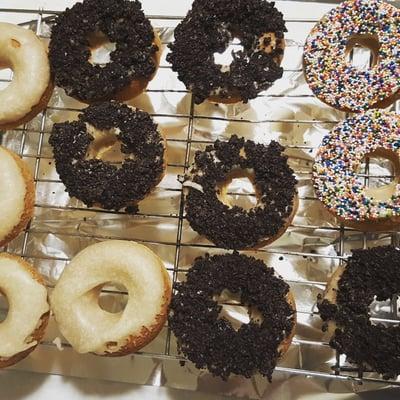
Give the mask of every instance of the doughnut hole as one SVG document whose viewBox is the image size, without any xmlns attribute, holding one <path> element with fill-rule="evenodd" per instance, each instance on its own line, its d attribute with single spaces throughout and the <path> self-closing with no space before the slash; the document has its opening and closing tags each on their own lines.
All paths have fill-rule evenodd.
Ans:
<svg viewBox="0 0 400 400">
<path fill-rule="evenodd" d="M 386 201 L 394 195 L 396 190 L 396 186 L 399 182 L 400 170 L 400 161 L 398 156 L 392 151 L 385 149 L 378 149 L 372 153 L 367 154 L 363 159 L 357 170 L 358 178 L 365 185 L 365 193 L 369 198 L 380 201 Z"/>
<path fill-rule="evenodd" d="M 217 197 L 221 202 L 231 208 L 234 206 L 238 206 L 245 210 L 249 210 L 257 206 L 260 198 L 260 194 L 254 180 L 254 175 L 251 171 L 243 170 L 235 170 L 230 173 L 225 181 L 220 183 L 217 188 Z"/>
<path fill-rule="evenodd" d="M 95 289 L 99 292 L 98 299 L 98 304 L 101 309 L 109 313 L 113 313 L 114 314 L 122 312 L 125 308 L 128 301 L 127 289 L 124 285 L 113 282 L 108 282 L 101 285 Z"/>
<path fill-rule="evenodd" d="M 377 37 L 372 35 L 355 35 L 351 36 L 347 43 L 345 55 L 346 61 L 352 65 L 360 70 L 367 70 L 370 68 L 375 66 L 378 62 L 378 56 L 380 45 L 380 43 Z"/>
<path fill-rule="evenodd" d="M 121 151 L 121 143 L 118 138 L 118 132 L 115 128 L 108 130 L 101 131 L 96 129 L 91 125 L 87 125 L 87 132 L 95 138 L 90 144 L 87 151 L 85 159 L 87 160 L 94 159 L 100 159 L 106 162 L 112 163 L 118 167 L 121 167 L 122 163 L 128 156 Z"/>
<path fill-rule="evenodd" d="M 238 331 L 243 324 L 247 324 L 251 321 L 260 324 L 263 319 L 261 314 L 259 310 L 255 307 L 250 307 L 241 303 L 241 298 L 240 293 L 234 293 L 228 290 L 229 289 L 224 289 L 220 295 L 214 295 L 213 300 L 215 301 L 222 307 L 220 312 L 218 318 L 227 320 L 232 326 L 235 331 Z"/>
<path fill-rule="evenodd" d="M 244 50 L 244 49 L 239 38 L 235 37 L 229 41 L 224 51 L 220 52 L 214 52 L 214 63 L 217 65 L 221 65 L 221 71 L 225 72 L 229 70 L 230 64 L 232 63 L 235 54 Z"/>
<path fill-rule="evenodd" d="M 103 66 L 111 61 L 110 55 L 116 48 L 116 42 L 110 42 L 108 37 L 103 32 L 99 31 L 95 31 L 90 34 L 87 39 L 88 39 L 91 54 L 89 60 L 92 65 L 98 65 Z"/>
<path fill-rule="evenodd" d="M 9 311 L 9 304 L 7 298 L 4 294 L 0 292 L 0 325 L 6 319 Z"/>
</svg>

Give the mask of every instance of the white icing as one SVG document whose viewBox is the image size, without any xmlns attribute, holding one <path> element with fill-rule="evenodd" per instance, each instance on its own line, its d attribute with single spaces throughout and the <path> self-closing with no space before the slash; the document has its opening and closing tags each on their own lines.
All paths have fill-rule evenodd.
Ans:
<svg viewBox="0 0 400 400">
<path fill-rule="evenodd" d="M 26 190 L 26 186 L 25 181 L 19 166 L 15 160 L 7 150 L 0 146 L 0 219 L 0 241 L 4 239 L 13 229 L 19 222 L 23 213 L 24 209 Z"/>
<path fill-rule="evenodd" d="M 9 308 L 6 319 L 0 323 L 0 357 L 10 357 L 36 345 L 37 341 L 31 341 L 31 335 L 39 325 L 41 317 L 49 310 L 49 306 L 47 302 L 47 291 L 44 285 L 40 284 L 25 267 L 18 262 L 18 259 L 13 259 L 0 254 L 0 291 L 7 297 Z"/>
<path fill-rule="evenodd" d="M 44 46 L 40 40 L 32 31 L 13 24 L 5 23 L 0 23 L 0 64 L 8 67 L 13 70 L 13 77 L 12 81 L 4 90 L 0 91 L 0 119 L 1 123 L 5 123 L 15 121 L 23 117 L 31 111 L 32 107 L 38 104 L 49 83 L 50 75 L 50 71 L 47 54 Z"/>
<path fill-rule="evenodd" d="M 98 354 L 104 354 L 107 350 L 115 352 L 125 344 L 128 336 L 139 334 L 143 327 L 150 328 L 155 322 L 155 318 L 161 311 L 164 304 L 165 278 L 166 271 L 161 260 L 150 250 L 145 246 L 132 242 L 113 240 L 93 244 L 77 254 L 64 271 L 51 296 L 51 303 L 60 331 L 78 353 L 94 352 Z M 117 313 L 111 313 L 104 310 L 98 304 L 99 289 L 107 282 L 114 282 L 127 288 L 129 298 L 124 310 Z M 107 342 L 118 342 L 115 346 L 107 347 Z"/>
</svg>

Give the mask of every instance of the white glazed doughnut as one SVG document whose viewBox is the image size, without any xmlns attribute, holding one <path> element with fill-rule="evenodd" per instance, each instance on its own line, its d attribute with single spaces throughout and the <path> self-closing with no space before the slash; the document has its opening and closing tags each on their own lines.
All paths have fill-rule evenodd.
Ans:
<svg viewBox="0 0 400 400">
<path fill-rule="evenodd" d="M 113 240 L 94 244 L 79 252 L 63 272 L 51 296 L 51 305 L 60 331 L 78 353 L 92 352 L 99 355 L 110 356 L 121 356 L 136 351 L 151 341 L 160 331 L 166 319 L 171 293 L 170 279 L 161 259 L 145 246 L 132 242 Z M 102 286 L 109 282 L 124 285 L 127 289 L 129 298 L 124 310 L 117 313 L 111 313 L 104 310 L 98 305 L 98 299 Z"/>
<path fill-rule="evenodd" d="M 18 155 L 0 145 L 0 243 L 0 247 L 4 245 L 16 237 L 25 227 L 31 218 L 34 210 L 35 191 L 33 179 L 28 168 Z"/>
<path fill-rule="evenodd" d="M 38 37 L 31 31 L 16 25 L 7 23 L 0 23 L 0 66 L 13 69 L 13 78 L 11 82 L 4 90 L 0 91 L 0 128 L 9 128 L 17 126 L 31 119 L 46 106 L 51 94 L 52 89 L 52 85 L 50 81 L 50 69 L 47 55 L 45 47 Z"/>
<path fill-rule="evenodd" d="M 0 325 L 0 368 L 9 366 L 21 360 L 34 350 L 42 338 L 49 319 L 49 305 L 47 301 L 47 291 L 42 278 L 38 272 L 29 264 L 19 257 L 10 255 L 5 253 L 0 253 L 0 291 L 7 299 L 9 306 L 7 317 Z"/>
</svg>

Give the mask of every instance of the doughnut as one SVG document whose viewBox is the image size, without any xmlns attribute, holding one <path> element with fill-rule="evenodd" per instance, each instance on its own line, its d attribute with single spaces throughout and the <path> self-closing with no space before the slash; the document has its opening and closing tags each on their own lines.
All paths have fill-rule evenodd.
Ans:
<svg viewBox="0 0 400 400">
<path fill-rule="evenodd" d="M 283 234 L 293 219 L 297 209 L 298 199 L 296 188 L 297 181 L 293 174 L 293 170 L 287 165 L 287 157 L 282 155 L 283 147 L 273 140 L 269 145 L 258 144 L 233 135 L 228 142 L 222 142 L 218 140 L 212 145 L 207 146 L 204 151 L 198 151 L 195 155 L 194 163 L 183 185 L 187 192 L 186 201 L 186 218 L 194 230 L 220 247 L 231 249 L 238 249 L 260 247 L 272 242 Z M 257 200 L 257 205 L 248 211 L 238 206 L 232 205 L 227 197 L 227 188 L 231 180 L 238 177 L 246 177 L 252 182 L 255 189 Z"/>
<path fill-rule="evenodd" d="M 12 80 L 8 86 L 0 91 L 0 129 L 2 130 L 14 128 L 29 121 L 41 111 L 45 108 L 52 94 L 53 86 L 50 75 L 50 70 L 47 53 L 45 47 L 38 37 L 31 31 L 10 23 L 0 22 L 0 68 L 10 68 L 13 72 L 13 76 Z"/>
<path fill-rule="evenodd" d="M 322 329 L 331 333 L 330 345 L 340 353 L 346 355 L 350 361 L 357 364 L 362 371 L 368 368 L 382 374 L 385 379 L 395 378 L 400 372 L 400 328 L 398 324 L 385 326 L 381 323 L 371 321 L 370 304 L 374 301 L 385 301 L 400 293 L 400 249 L 392 246 L 382 246 L 369 249 L 361 249 L 353 250 L 352 255 L 347 260 L 345 266 L 339 267 L 332 276 L 323 295 L 319 295 L 318 306 L 321 318 L 324 322 Z"/>
<path fill-rule="evenodd" d="M 274 7 L 274 3 L 263 0 L 194 0 L 192 8 L 184 19 L 175 29 L 175 41 L 169 45 L 171 52 L 167 55 L 167 59 L 172 65 L 172 69 L 178 73 L 178 77 L 192 93 L 194 102 L 198 104 L 207 99 L 215 102 L 226 103 L 246 102 L 250 99 L 257 97 L 258 93 L 269 88 L 274 81 L 282 77 L 283 70 L 280 66 L 283 56 L 285 44 L 284 39 L 284 33 L 286 29 L 282 14 Z M 232 53 L 233 60 L 230 65 L 222 65 L 214 61 L 214 53 L 223 53 L 235 37 L 240 40 L 243 50 Z"/>
<path fill-rule="evenodd" d="M 49 142 L 53 148 L 56 169 L 70 196 L 78 198 L 89 207 L 94 206 L 117 210 L 124 208 L 130 213 L 134 213 L 138 211 L 137 203 L 141 200 L 157 185 L 164 175 L 166 163 L 164 138 L 157 130 L 157 126 L 146 112 L 135 109 L 127 105 L 114 102 L 107 102 L 87 107 L 80 113 L 77 121 L 58 123 L 54 124 L 50 135 Z"/>
<path fill-rule="evenodd" d="M 94 103 L 114 99 L 122 101 L 130 99 L 140 94 L 154 76 L 158 67 L 161 53 L 161 41 L 143 12 L 139 1 L 116 0 L 85 0 L 81 3 L 77 3 L 58 16 L 52 29 L 49 51 L 50 66 L 57 85 L 64 89 L 66 94 L 86 103 Z M 101 65 L 91 63 L 91 51 L 103 43 L 105 38 L 115 45 L 115 50 L 110 53 L 110 62 Z"/>
<path fill-rule="evenodd" d="M 386 2 L 379 0 L 351 0 L 343 2 L 326 14 L 311 31 L 306 41 L 304 49 L 304 69 L 306 79 L 312 91 L 320 100 L 333 107 L 346 112 L 361 112 L 370 108 L 384 108 L 390 105 L 397 98 L 400 85 L 400 64 L 397 57 L 400 52 L 400 14 L 396 7 Z M 356 43 L 371 49 L 373 56 L 373 66 L 364 71 L 351 64 L 347 57 Z"/>
<path fill-rule="evenodd" d="M 0 145 L 0 243 L 0 247 L 4 246 L 18 235 L 26 226 L 32 217 L 34 212 L 35 190 L 34 181 L 28 167 L 18 155 Z"/>
<path fill-rule="evenodd" d="M 4 253 L 0 253 L 0 293 L 6 297 L 9 305 L 8 313 L 5 320 L 0 323 L 0 368 L 7 367 L 16 363 L 26 357 L 33 351 L 40 342 L 44 335 L 48 323 L 49 315 L 49 305 L 47 301 L 47 290 L 41 275 L 37 272 L 35 268 L 21 258 Z"/>
<path fill-rule="evenodd" d="M 357 176 L 357 171 L 362 161 L 365 156 L 378 156 L 385 157 L 392 161 L 396 171 L 395 175 L 400 175 L 400 116 L 393 112 L 386 112 L 378 110 L 370 110 L 362 114 L 350 117 L 336 125 L 330 134 L 325 137 L 317 152 L 313 169 L 313 178 L 316 195 L 333 215 L 346 225 L 365 231 L 387 230 L 396 227 L 400 220 L 400 185 L 397 178 L 390 184 L 380 188 L 367 188 Z"/>
<path fill-rule="evenodd" d="M 118 240 L 109 240 L 91 245 L 77 254 L 63 272 L 50 296 L 51 306 L 60 331 L 78 353 L 93 353 L 104 356 L 121 356 L 137 351 L 155 338 L 164 325 L 171 294 L 171 286 L 168 273 L 159 257 L 146 247 L 137 243 Z M 124 310 L 117 313 L 112 313 L 104 310 L 97 304 L 102 286 L 110 282 L 125 286 L 127 290 L 128 301 Z"/>
<path fill-rule="evenodd" d="M 294 334 L 296 322 L 294 299 L 289 287 L 280 277 L 275 276 L 274 268 L 268 268 L 262 260 L 236 253 L 201 257 L 196 258 L 193 265 L 187 273 L 186 282 L 174 284 L 176 291 L 171 302 L 169 320 L 169 324 L 178 341 L 178 348 L 198 369 L 207 368 L 214 376 L 219 376 L 225 380 L 232 374 L 241 375 L 250 378 L 254 373 L 258 372 L 270 380 L 278 359 L 283 356 L 289 347 Z M 217 300 L 227 296 L 232 297 L 236 296 L 241 304 L 248 306 L 250 322 L 242 325 L 236 330 L 229 320 L 219 315 L 222 309 Z"/>
</svg>

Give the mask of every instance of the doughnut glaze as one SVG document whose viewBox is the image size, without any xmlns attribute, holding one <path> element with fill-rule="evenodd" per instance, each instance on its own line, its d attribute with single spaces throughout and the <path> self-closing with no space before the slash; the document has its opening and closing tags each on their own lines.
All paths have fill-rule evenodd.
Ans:
<svg viewBox="0 0 400 400">
<path fill-rule="evenodd" d="M 10 23 L 0 22 L 0 66 L 12 68 L 13 74 L 13 78 L 9 85 L 4 89 L 0 91 L 0 129 L 8 129 L 19 125 L 31 119 L 46 106 L 52 91 L 52 84 L 50 80 L 50 70 L 47 53 L 44 45 L 40 40 L 32 31 Z"/>
<path fill-rule="evenodd" d="M 0 145 L 0 242 L 0 246 L 3 246 L 16 237 L 27 224 L 32 217 L 34 209 L 35 192 L 34 181 L 28 168 L 18 155 Z"/>
<path fill-rule="evenodd" d="M 370 108 L 385 107 L 395 100 L 400 87 L 400 17 L 399 10 L 394 6 L 380 0 L 351 0 L 343 2 L 326 14 L 312 30 L 307 38 L 304 49 L 304 67 L 306 80 L 314 93 L 319 99 L 333 107 L 344 111 L 359 112 Z M 375 65 L 364 71 L 352 65 L 346 58 L 349 52 L 350 44 L 362 43 L 374 51 Z"/>
<path fill-rule="evenodd" d="M 152 340 L 161 329 L 167 317 L 167 308 L 170 300 L 171 286 L 168 274 L 161 260 L 147 247 L 134 242 L 113 240 L 102 242 L 89 246 L 76 255 L 63 272 L 50 298 L 52 309 L 61 332 L 78 353 L 92 352 L 99 355 L 110 356 L 124 355 L 138 350 Z M 99 306 L 98 299 L 102 286 L 110 282 L 125 286 L 128 293 L 128 301 L 124 310 L 116 313 L 107 312 Z"/>
</svg>

